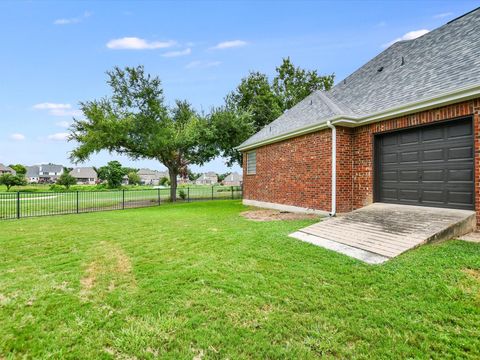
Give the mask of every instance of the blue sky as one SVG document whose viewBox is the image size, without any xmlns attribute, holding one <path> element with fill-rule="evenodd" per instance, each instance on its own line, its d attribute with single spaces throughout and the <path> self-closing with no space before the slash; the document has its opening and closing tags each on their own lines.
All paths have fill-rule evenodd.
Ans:
<svg viewBox="0 0 480 360">
<path fill-rule="evenodd" d="M 199 110 L 207 111 L 212 106 L 222 104 L 224 96 L 236 86 L 249 70 L 258 70 L 271 75 L 283 57 L 290 56 L 294 64 L 309 69 L 316 69 L 321 73 L 335 73 L 337 82 L 381 51 L 393 41 L 417 36 L 479 6 L 480 1 L 352 1 L 261 1 L 169 2 L 45 1 L 11 2 L 0 2 L 0 29 L 2 48 L 0 55 L 0 125 L 0 162 L 31 164 L 51 162 L 69 165 L 68 153 L 75 145 L 65 141 L 66 128 L 74 115 L 78 117 L 78 101 L 97 98 L 110 94 L 105 82 L 105 71 L 116 65 L 121 66 L 143 64 L 148 72 L 161 77 L 168 104 L 176 99 L 187 99 Z M 155 161 L 131 161 L 126 158 L 105 153 L 92 156 L 87 165 L 99 166 L 115 158 L 128 166 L 164 169 Z M 228 171 L 220 158 L 206 165 L 201 170 Z"/>
</svg>

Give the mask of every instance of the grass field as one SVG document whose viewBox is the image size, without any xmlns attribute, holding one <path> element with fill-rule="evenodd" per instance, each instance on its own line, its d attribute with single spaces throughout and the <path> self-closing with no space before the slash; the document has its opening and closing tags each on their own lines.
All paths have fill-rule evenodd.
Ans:
<svg viewBox="0 0 480 360">
<path fill-rule="evenodd" d="M 156 358 L 181 359 L 280 359 L 337 358 L 378 359 L 480 358 L 480 245 L 457 241 L 424 246 L 379 266 L 370 266 L 344 256 L 289 238 L 287 234 L 313 221 L 251 222 L 238 215 L 245 209 L 238 201 L 210 201 L 129 210 L 0 222 L 0 358 L 40 358 L 131 359 Z"/>
</svg>

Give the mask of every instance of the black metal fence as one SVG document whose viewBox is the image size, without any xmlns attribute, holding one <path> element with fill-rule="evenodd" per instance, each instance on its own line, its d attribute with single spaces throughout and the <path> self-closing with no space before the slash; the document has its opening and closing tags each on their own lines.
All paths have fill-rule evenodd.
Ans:
<svg viewBox="0 0 480 360">
<path fill-rule="evenodd" d="M 116 210 L 154 206 L 158 206 L 171 201 L 169 188 L 128 190 L 88 191 L 42 192 L 6 192 L 0 193 L 0 219 L 17 219 L 27 217 L 82 213 L 99 211 Z M 212 186 L 210 187 L 182 187 L 177 189 L 177 202 L 185 202 L 227 199 L 242 199 L 242 188 L 233 186 Z"/>
</svg>

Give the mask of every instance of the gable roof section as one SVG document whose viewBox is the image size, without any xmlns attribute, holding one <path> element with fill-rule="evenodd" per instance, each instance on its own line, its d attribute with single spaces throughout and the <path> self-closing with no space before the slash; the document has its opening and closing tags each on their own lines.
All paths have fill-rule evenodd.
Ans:
<svg viewBox="0 0 480 360">
<path fill-rule="evenodd" d="M 26 177 L 29 178 L 38 178 L 39 176 L 39 166 L 33 165 L 35 166 L 27 166 L 26 169 L 27 167 Z"/>
<path fill-rule="evenodd" d="M 78 179 L 82 179 L 91 178 L 93 179 L 97 178 L 97 174 L 94 168 L 92 167 L 78 167 L 73 169 L 70 173 L 70 175 Z"/>
<path fill-rule="evenodd" d="M 17 172 L 10 167 L 0 163 L 0 171 L 5 172 L 10 172 L 15 175 L 16 173 Z"/>
<path fill-rule="evenodd" d="M 347 126 L 356 126 L 362 122 L 380 120 L 418 111 L 440 105 L 444 103 L 480 96 L 480 18 L 480 7 L 414 40 L 402 41 L 395 43 L 335 86 L 329 92 L 317 91 L 313 93 L 240 145 L 239 150 L 246 150 L 266 143 L 278 141 L 325 127 L 328 120 Z"/>
<path fill-rule="evenodd" d="M 39 166 L 39 171 L 41 172 L 45 172 L 62 173 L 63 171 L 63 165 L 49 164 L 42 164 L 37 166 Z"/>
</svg>

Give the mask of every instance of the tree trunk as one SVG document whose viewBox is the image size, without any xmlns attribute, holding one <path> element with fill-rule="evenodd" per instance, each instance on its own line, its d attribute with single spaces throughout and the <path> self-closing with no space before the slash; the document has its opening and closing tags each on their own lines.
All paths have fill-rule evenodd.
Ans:
<svg viewBox="0 0 480 360">
<path fill-rule="evenodd" d="M 170 185 L 170 197 L 172 202 L 175 202 L 176 200 L 177 181 L 177 172 L 173 170 L 169 169 Z"/>
</svg>

